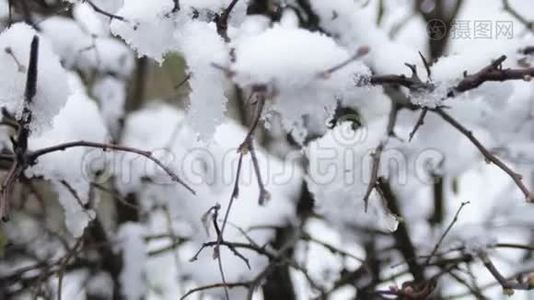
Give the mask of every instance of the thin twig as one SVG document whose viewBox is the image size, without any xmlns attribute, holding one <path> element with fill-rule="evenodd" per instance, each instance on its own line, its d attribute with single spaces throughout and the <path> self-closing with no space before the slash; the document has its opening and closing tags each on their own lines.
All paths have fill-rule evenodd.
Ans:
<svg viewBox="0 0 534 300">
<path fill-rule="evenodd" d="M 304 240 L 315 243 L 325 248 L 331 252 L 342 256 L 349 257 L 360 262 L 364 263 L 365 259 L 360 258 L 348 252 L 338 248 L 328 243 L 317 239 L 308 234 L 304 234 L 302 238 Z"/>
<path fill-rule="evenodd" d="M 375 149 L 371 154 L 372 159 L 371 172 L 369 183 L 363 198 L 365 208 L 364 209 L 367 213 L 369 199 L 374 189 L 376 188 L 379 175 L 381 158 L 383 152 L 388 142 L 390 137 L 395 135 L 394 130 L 397 119 L 399 109 L 397 105 L 392 101 L 392 106 L 389 114 L 387 127 L 386 131 L 386 137 L 379 143 Z"/>
<path fill-rule="evenodd" d="M 188 82 L 192 75 L 191 73 L 187 73 L 185 77 L 177 84 L 174 87 L 175 90 L 177 90 L 183 86 L 184 84 Z"/>
<path fill-rule="evenodd" d="M 530 21 L 527 19 L 516 10 L 510 5 L 509 0 L 502 0 L 504 8 L 504 10 L 514 17 L 516 19 L 525 26 L 528 31 L 534 32 L 534 21 Z"/>
<path fill-rule="evenodd" d="M 222 259 L 220 253 L 217 255 L 217 259 L 220 275 L 221 275 L 221 279 L 224 284 L 224 290 L 226 298 L 226 300 L 230 300 L 228 288 L 228 285 L 225 278 L 224 267 L 223 269 Z"/>
<path fill-rule="evenodd" d="M 522 180 L 522 176 L 514 171 L 509 167 L 502 161 L 488 150 L 485 147 L 473 134 L 470 130 L 467 129 L 461 124 L 441 108 L 437 108 L 432 111 L 436 113 L 443 119 L 459 131 L 471 141 L 485 158 L 489 162 L 493 163 L 511 177 L 511 178 L 523 193 L 528 203 L 529 202 L 534 202 L 534 196 L 525 185 Z"/>
<path fill-rule="evenodd" d="M 228 21 L 231 13 L 233 9 L 239 0 L 232 0 L 232 1 L 217 19 L 216 22 L 217 31 L 220 36 L 227 42 L 231 41 L 230 40 L 228 36 L 227 29 L 228 31 Z"/>
<path fill-rule="evenodd" d="M 250 141 L 248 147 L 248 149 L 250 153 L 253 164 L 253 168 L 255 172 L 258 186 L 259 188 L 259 193 L 258 204 L 260 205 L 264 205 L 270 198 L 270 194 L 262 180 L 261 171 L 259 163 L 254 146 L 252 141 Z"/>
<path fill-rule="evenodd" d="M 344 61 L 320 73 L 320 77 L 324 78 L 328 77 L 333 73 L 345 67 L 357 59 L 361 58 L 361 57 L 366 55 L 370 50 L 370 48 L 366 46 L 363 46 L 358 48 L 357 52 L 350 57 Z"/>
<path fill-rule="evenodd" d="M 44 148 L 28 153 L 28 159 L 30 162 L 34 162 L 41 156 L 54 152 L 60 151 L 64 151 L 71 148 L 80 147 L 98 148 L 104 151 L 110 150 L 133 153 L 143 156 L 155 163 L 171 177 L 173 181 L 180 183 L 182 185 L 193 194 L 196 192 L 188 185 L 183 181 L 168 167 L 164 165 L 161 161 L 154 157 L 150 151 L 145 151 L 129 147 L 112 144 L 100 143 L 85 141 L 75 141 L 73 142 L 68 142 Z"/>
<path fill-rule="evenodd" d="M 19 125 L 16 140 L 12 140 L 15 156 L 15 160 L 8 172 L 1 186 L 0 203 L 0 219 L 7 222 L 9 210 L 9 198 L 16 182 L 25 169 L 27 162 L 26 155 L 28 143 L 28 139 L 31 133 L 30 126 L 32 119 L 32 103 L 37 91 L 38 70 L 39 48 L 39 38 L 36 34 L 31 41 L 27 76 L 26 81 L 22 113 L 21 117 L 16 121 Z"/>
<path fill-rule="evenodd" d="M 59 269 L 57 273 L 58 273 L 58 280 L 57 295 L 57 299 L 60 300 L 62 299 L 62 286 L 63 276 L 67 265 L 72 257 L 76 254 L 78 247 L 80 247 L 82 243 L 83 239 L 84 238 L 79 238 L 76 242 L 74 246 L 70 249 L 66 255 L 61 261 Z"/>
<path fill-rule="evenodd" d="M 101 184 L 95 182 L 91 182 L 91 186 L 110 195 L 116 200 L 117 200 L 126 206 L 136 210 L 140 210 L 140 207 L 127 201 L 127 200 L 120 196 L 115 192 L 106 187 Z"/>
<path fill-rule="evenodd" d="M 464 207 L 465 206 L 471 202 L 462 202 L 460 206 L 456 212 L 453 218 L 448 226 L 441 236 L 437 243 L 435 245 L 433 249 L 427 259 L 424 265 L 428 265 L 433 256 L 436 254 L 439 248 L 446 236 L 447 235 L 458 220 L 459 215 L 461 211 Z"/>
<path fill-rule="evenodd" d="M 411 141 L 415 135 L 415 134 L 420 127 L 424 124 L 424 120 L 428 112 L 428 108 L 423 108 L 419 117 L 412 131 L 410 132 L 409 137 L 409 141 Z"/>
<path fill-rule="evenodd" d="M 398 249 L 402 254 L 415 281 L 421 282 L 424 281 L 424 268 L 416 261 L 417 255 L 416 248 L 412 242 L 406 222 L 400 222 L 397 230 L 393 232 L 393 236 Z M 395 215 L 401 217 L 402 215 L 396 195 L 394 194 L 388 181 L 382 177 L 379 177 L 377 181 L 377 188 L 387 204 L 388 209 Z"/>
<path fill-rule="evenodd" d="M 248 282 L 238 282 L 234 283 L 219 283 L 203 286 L 202 287 L 194 288 L 185 293 L 180 299 L 180 300 L 184 300 L 185 299 L 191 295 L 197 292 L 200 292 L 206 290 L 218 288 L 227 288 L 231 289 L 237 287 L 243 287 L 247 288 L 251 284 Z"/>
<path fill-rule="evenodd" d="M 115 19 L 120 21 L 127 22 L 127 21 L 124 17 L 110 13 L 102 9 L 92 2 L 92 0 L 82 0 L 85 2 L 89 4 L 94 11 L 103 15 L 110 18 L 111 19 Z"/>
<path fill-rule="evenodd" d="M 477 290 L 477 287 L 473 287 L 463 278 L 458 275 L 453 271 L 451 269 L 448 274 L 459 283 L 467 288 L 473 296 L 475 296 L 477 300 L 482 300 L 487 299 L 481 292 Z"/>
<path fill-rule="evenodd" d="M 530 290 L 534 289 L 534 284 L 528 280 L 524 282 L 520 282 L 516 280 L 514 281 L 508 280 L 504 277 L 493 263 L 489 257 L 486 253 L 482 252 L 479 256 L 487 270 L 488 270 L 502 287 L 505 294 L 509 295 L 513 294 L 513 290 Z"/>
<path fill-rule="evenodd" d="M 525 80 L 531 77 L 534 77 L 534 68 L 514 69 L 504 69 L 500 66 L 507 58 L 504 54 L 479 71 L 470 75 L 466 75 L 456 86 L 452 87 L 446 97 L 454 97 L 456 94 L 465 92 L 476 88 L 486 82 L 490 82 L 495 81 L 499 82 L 511 80 Z M 411 90 L 426 89 L 430 90 L 435 87 L 429 82 L 425 83 L 413 78 L 407 77 L 404 75 L 373 75 L 368 80 L 369 84 L 374 85 L 397 85 L 405 87 Z"/>
</svg>

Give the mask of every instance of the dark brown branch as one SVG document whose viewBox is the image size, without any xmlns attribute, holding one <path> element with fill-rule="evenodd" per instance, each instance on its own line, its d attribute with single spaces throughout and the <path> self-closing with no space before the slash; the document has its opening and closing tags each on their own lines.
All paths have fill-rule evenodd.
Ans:
<svg viewBox="0 0 534 300">
<path fill-rule="evenodd" d="M 370 78 L 369 83 L 372 85 L 396 85 L 403 86 L 409 89 L 414 89 L 412 88 L 418 85 L 418 83 L 413 80 L 414 79 L 409 78 L 404 75 L 375 75 Z"/>
<path fill-rule="evenodd" d="M 301 26 L 310 30 L 311 31 L 319 31 L 325 33 L 324 29 L 322 29 L 320 25 L 320 21 L 321 21 L 319 17 L 313 10 L 313 8 L 309 0 L 298 0 L 296 1 L 298 5 L 302 10 L 306 16 L 307 17 L 303 20 L 305 24 L 301 24 Z"/>
<path fill-rule="evenodd" d="M 75 189 L 75 188 L 70 185 L 66 180 L 60 180 L 59 182 L 64 186 L 77 202 L 80 206 L 81 208 L 86 209 L 88 205 L 84 204 L 78 193 Z"/>
<path fill-rule="evenodd" d="M 489 257 L 486 253 L 480 253 L 479 256 L 487 270 L 489 271 L 502 287 L 505 294 L 509 295 L 513 294 L 513 290 L 530 290 L 534 289 L 534 284 L 529 280 L 523 282 L 507 280 L 500 272 L 492 262 Z"/>
<path fill-rule="evenodd" d="M 534 75 L 534 68 L 516 69 L 502 69 L 500 65 L 508 58 L 504 55 L 503 55 L 482 70 L 474 74 L 464 77 L 459 84 L 455 86 L 453 94 L 450 94 L 449 97 L 454 96 L 454 92 L 459 92 L 459 93 L 474 89 L 486 82 L 497 81 L 501 82 L 511 80 L 527 80 Z"/>
<path fill-rule="evenodd" d="M 226 299 L 226 300 L 230 300 L 228 288 L 227 283 L 225 276 L 224 270 L 222 262 L 222 258 L 219 252 L 219 248 L 217 247 L 218 248 L 214 248 L 214 253 L 217 253 L 217 257 L 218 266 L 221 277 L 221 279 L 224 284 L 224 291 Z"/>
<path fill-rule="evenodd" d="M 230 40 L 227 33 L 228 29 L 228 21 L 231 13 L 233 9 L 239 0 L 232 0 L 232 1 L 222 13 L 221 15 L 217 17 L 216 22 L 217 31 L 220 36 L 227 42 L 231 41 Z"/>
<path fill-rule="evenodd" d="M 370 50 L 368 46 L 363 46 L 358 48 L 357 52 L 350 57 L 344 61 L 320 73 L 320 77 L 327 77 L 331 75 L 333 73 L 345 67 L 357 59 L 362 57 L 366 55 Z"/>
<path fill-rule="evenodd" d="M 77 240 L 75 244 L 71 249 L 67 249 L 67 253 L 63 259 L 61 260 L 60 267 L 57 273 L 58 273 L 57 298 L 57 300 L 61 300 L 62 298 L 62 294 L 63 276 L 67 266 L 69 262 L 76 254 L 78 250 L 77 249 L 82 245 L 83 241 L 83 237 Z"/>
<path fill-rule="evenodd" d="M 179 0 L 173 0 L 174 6 L 172 11 L 174 12 L 178 12 L 180 9 L 180 7 Z"/>
<path fill-rule="evenodd" d="M 96 182 L 91 182 L 91 186 L 99 190 L 108 194 L 114 199 L 120 202 L 126 206 L 134 210 L 139 211 L 140 207 L 134 204 L 129 202 L 125 199 L 122 197 L 118 195 L 118 193 Z"/>
<path fill-rule="evenodd" d="M 9 213 L 9 198 L 18 176 L 21 172 L 20 167 L 16 161 L 11 167 L 8 172 L 2 183 L 1 187 L 0 202 L 0 217 L 2 221 L 7 222 L 9 219 L 8 215 Z"/>
<path fill-rule="evenodd" d="M 11 166 L 1 186 L 0 197 L 0 218 L 3 222 L 8 220 L 9 206 L 9 198 L 16 182 L 24 170 L 27 162 L 26 155 L 28 143 L 28 139 L 30 135 L 30 125 L 32 118 L 32 111 L 31 104 L 36 93 L 38 76 L 39 37 L 35 35 L 32 40 L 30 47 L 30 52 L 24 97 L 23 108 L 21 118 L 17 122 L 19 126 L 16 140 L 12 140 L 15 156 L 15 161 Z"/>
<path fill-rule="evenodd" d="M 529 55 L 534 54 L 534 46 L 528 46 L 530 47 L 526 47 L 519 52 L 526 55 Z"/>
<path fill-rule="evenodd" d="M 220 234 L 218 238 L 219 242 L 223 242 L 223 234 L 227 224 L 232 205 L 233 205 L 234 199 L 238 197 L 239 193 L 239 183 L 242 166 L 242 162 L 244 154 L 240 152 L 239 156 L 237 169 L 236 176 L 232 193 L 230 197 L 229 203 L 225 213 Z"/>
<path fill-rule="evenodd" d="M 259 193 L 258 204 L 260 205 L 264 205 L 270 198 L 270 193 L 266 188 L 264 183 L 263 182 L 260 168 L 259 163 L 254 146 L 252 141 L 250 141 L 249 144 L 248 148 L 250 153 L 253 165 L 254 172 L 255 172 L 258 185 L 259 189 Z"/>
<path fill-rule="evenodd" d="M 237 282 L 235 283 L 220 283 L 208 285 L 192 289 L 186 292 L 180 299 L 180 300 L 184 300 L 185 299 L 191 295 L 197 292 L 199 292 L 211 289 L 220 288 L 226 288 L 230 289 L 234 288 L 239 287 L 249 288 L 250 284 L 250 282 Z"/>
<path fill-rule="evenodd" d="M 518 21 L 523 24 L 526 28 L 528 30 L 532 32 L 534 32 L 534 21 L 530 21 L 527 19 L 516 10 L 510 5 L 509 0 L 502 0 L 503 4 L 503 9 L 511 15 Z"/>
<path fill-rule="evenodd" d="M 20 126 L 15 147 L 15 152 L 20 163 L 23 162 L 23 155 L 27 150 L 27 145 L 30 132 L 30 124 L 32 120 L 32 110 L 31 106 L 36 93 L 38 76 L 38 72 L 37 65 L 38 67 L 39 37 L 35 35 L 31 43 L 30 58 L 26 81 L 26 85 L 24 99 L 24 103 L 22 115 L 18 122 Z"/>
<path fill-rule="evenodd" d="M 419 117 L 413 129 L 410 133 L 409 136 L 409 141 L 411 141 L 420 127 L 424 124 L 424 120 L 428 112 L 428 108 L 423 108 Z"/>
<path fill-rule="evenodd" d="M 477 300 L 483 300 L 487 299 L 478 289 L 477 287 L 474 287 L 469 284 L 465 279 L 458 275 L 453 271 L 452 270 L 447 274 L 449 275 L 459 283 L 467 288 L 472 295 L 476 297 Z"/>
<path fill-rule="evenodd" d="M 371 195 L 377 184 L 379 169 L 380 171 L 380 165 L 381 157 L 383 150 L 385 146 L 385 141 L 381 141 L 379 144 L 371 154 L 372 160 L 371 173 L 370 180 L 363 199 L 365 207 L 365 211 L 367 212 L 369 199 Z"/>
<path fill-rule="evenodd" d="M 94 11 L 105 16 L 110 18 L 111 19 L 115 19 L 120 21 L 127 22 L 127 21 L 124 17 L 110 13 L 102 9 L 92 2 L 92 0 L 84 0 L 84 2 L 88 3 Z"/>
<path fill-rule="evenodd" d="M 446 236 L 447 235 L 458 220 L 459 215 L 461 211 L 469 202 L 462 202 L 460 206 L 456 212 L 453 218 L 448 226 L 441 236 L 437 243 L 435 245 L 433 249 L 427 259 L 424 265 L 428 265 L 433 256 L 436 254 L 439 248 Z"/>
<path fill-rule="evenodd" d="M 319 240 L 306 233 L 303 233 L 303 235 L 302 240 L 303 240 L 315 243 L 323 247 L 332 253 L 340 255 L 344 257 L 349 257 L 360 262 L 365 263 L 365 259 L 360 258 L 350 253 L 336 247 L 326 242 L 322 241 Z"/>
<path fill-rule="evenodd" d="M 393 234 L 397 248 L 402 254 L 415 281 L 418 282 L 423 282 L 425 277 L 424 274 L 424 269 L 416 260 L 417 256 L 416 249 L 411 240 L 407 226 L 405 222 L 399 222 L 399 225 L 397 229 Z M 387 204 L 390 211 L 395 215 L 402 216 L 398 201 L 389 184 L 383 177 L 379 177 L 377 181 L 377 188 Z"/>
<path fill-rule="evenodd" d="M 188 82 L 192 75 L 191 73 L 187 73 L 185 77 L 177 84 L 174 87 L 175 90 L 178 90 L 179 89 Z"/>
<path fill-rule="evenodd" d="M 450 299 L 448 300 L 455 299 L 464 298 L 470 295 L 470 292 L 463 292 L 461 293 L 460 293 L 449 295 L 443 298 L 444 299 Z M 516 273 L 512 275 L 507 277 L 508 280 L 514 280 L 514 279 L 532 272 L 534 271 L 534 269 L 531 268 L 525 271 L 517 272 Z M 498 285 L 500 284 L 496 281 L 491 281 L 493 282 L 485 283 L 486 284 L 480 286 L 478 290 L 485 290 Z"/>
<path fill-rule="evenodd" d="M 511 80 L 528 80 L 534 76 L 534 68 L 514 69 L 502 69 L 501 65 L 505 61 L 507 57 L 503 55 L 478 72 L 471 75 L 466 75 L 456 86 L 452 87 L 446 97 L 454 97 L 457 93 L 461 93 L 470 90 L 474 89 L 486 82 L 498 81 L 499 82 Z M 368 79 L 371 85 L 396 85 L 405 87 L 411 90 L 422 90 L 426 89 L 430 91 L 434 86 L 429 82 L 424 83 L 416 78 L 409 78 L 404 75 L 375 75 Z"/>
<path fill-rule="evenodd" d="M 104 151 L 110 150 L 126 152 L 137 154 L 145 157 L 153 162 L 157 165 L 163 170 L 171 177 L 173 181 L 180 183 L 182 185 L 193 194 L 196 192 L 188 185 L 177 176 L 171 169 L 166 166 L 159 160 L 153 156 L 151 152 L 114 144 L 97 143 L 93 142 L 83 141 L 75 141 L 56 145 L 50 147 L 44 148 L 28 153 L 28 161 L 33 163 L 41 156 L 51 153 L 59 151 L 64 151 L 71 148 L 80 147 L 98 148 Z"/>
<path fill-rule="evenodd" d="M 242 260 L 246 265 L 248 269 L 251 269 L 249 261 L 244 255 L 240 253 L 237 249 L 240 248 L 251 250 L 268 257 L 272 257 L 272 255 L 262 248 L 256 246 L 251 244 L 228 242 L 223 240 L 219 242 L 218 241 L 208 242 L 204 243 L 195 254 L 189 261 L 192 262 L 197 261 L 199 256 L 205 248 L 210 247 L 224 246 L 231 250 L 233 254 Z"/>
<path fill-rule="evenodd" d="M 255 158 L 254 147 L 252 146 L 254 133 L 260 121 L 265 102 L 265 97 L 260 87 L 260 91 L 257 91 L 256 112 L 253 122 L 244 140 L 238 149 L 239 157 L 235 181 L 234 186 L 227 209 L 226 210 L 219 237 L 220 242 L 223 240 L 223 234 L 228 220 L 229 214 L 235 198 L 237 198 L 239 193 L 239 183 L 241 172 L 243 156 L 250 151 L 253 158 L 254 168 L 260 189 L 260 196 L 259 194 L 260 203 L 264 200 L 268 198 L 269 194 L 265 188 L 261 179 L 261 175 L 257 158 Z"/>
<path fill-rule="evenodd" d="M 389 114 L 387 127 L 386 132 L 387 130 L 385 139 L 380 142 L 375 149 L 371 154 L 372 159 L 371 172 L 370 180 L 367 188 L 363 198 L 364 203 L 365 207 L 365 212 L 367 212 L 369 199 L 374 189 L 376 188 L 379 175 L 381 158 L 383 152 L 388 142 L 389 138 L 395 134 L 394 129 L 397 119 L 398 112 L 399 110 L 397 105 L 392 100 L 392 106 Z"/>
<path fill-rule="evenodd" d="M 487 161 L 493 163 L 511 177 L 511 178 L 523 193 L 528 203 L 529 202 L 534 202 L 534 196 L 525 185 L 522 180 L 522 176 L 514 171 L 509 167 L 502 161 L 488 150 L 473 134 L 472 132 L 467 129 L 461 124 L 441 108 L 437 108 L 433 110 L 433 111 L 443 118 L 447 122 L 459 131 L 470 140 L 484 157 Z"/>
</svg>

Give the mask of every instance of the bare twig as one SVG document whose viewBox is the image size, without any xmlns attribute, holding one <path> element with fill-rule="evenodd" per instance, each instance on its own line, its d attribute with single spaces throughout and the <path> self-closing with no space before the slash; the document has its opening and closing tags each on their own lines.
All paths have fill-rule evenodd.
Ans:
<svg viewBox="0 0 534 300">
<path fill-rule="evenodd" d="M 376 188 L 379 175 L 381 158 L 383 152 L 388 142 L 390 137 L 395 135 L 394 130 L 398 114 L 399 109 L 397 105 L 392 101 L 392 106 L 389 115 L 387 127 L 386 131 L 386 137 L 379 143 L 375 149 L 371 154 L 372 160 L 370 180 L 368 186 L 364 195 L 363 199 L 365 206 L 365 212 L 367 212 L 369 199 L 374 189 Z"/>
<path fill-rule="evenodd" d="M 227 42 L 231 41 L 230 40 L 228 36 L 227 29 L 228 31 L 228 21 L 231 13 L 233 9 L 239 0 L 232 0 L 232 1 L 222 13 L 221 15 L 217 17 L 216 24 L 218 34 Z"/>
<path fill-rule="evenodd" d="M 400 222 L 398 228 L 393 234 L 397 247 L 402 254 L 415 281 L 418 282 L 423 282 L 425 277 L 424 274 L 424 269 L 416 260 L 417 256 L 416 249 L 411 240 L 406 222 Z M 377 188 L 387 204 L 389 210 L 395 215 L 402 216 L 397 199 L 393 192 L 389 183 L 386 179 L 379 177 L 377 181 Z"/>
<path fill-rule="evenodd" d="M 419 117 L 412 131 L 410 132 L 409 137 L 409 141 L 411 141 L 415 135 L 415 134 L 420 127 L 424 124 L 424 120 L 428 112 L 428 108 L 423 108 Z"/>
<path fill-rule="evenodd" d="M 509 167 L 502 161 L 488 150 L 485 147 L 473 134 L 470 130 L 467 129 L 461 124 L 441 108 L 437 108 L 433 110 L 433 111 L 443 118 L 447 122 L 459 131 L 470 140 L 484 157 L 487 161 L 493 163 L 511 177 L 511 178 L 520 189 L 523 193 L 528 203 L 529 202 L 534 202 L 534 196 L 525 185 L 522 180 L 522 176 L 514 171 Z"/>
<path fill-rule="evenodd" d="M 462 202 L 460 206 L 456 212 L 453 218 L 448 226 L 441 236 L 437 243 L 435 245 L 433 249 L 427 259 L 424 265 L 428 265 L 433 256 L 436 254 L 439 248 L 446 236 L 447 235 L 458 220 L 459 215 L 461 211 L 469 202 Z"/>
<path fill-rule="evenodd" d="M 180 9 L 180 5 L 179 0 L 173 0 L 174 5 L 173 10 L 173 12 L 178 12 Z"/>
<path fill-rule="evenodd" d="M 185 299 L 191 295 L 197 292 L 199 292 L 211 289 L 220 288 L 226 288 L 231 289 L 237 287 L 243 287 L 248 288 L 250 284 L 250 282 L 237 282 L 235 283 L 220 283 L 208 285 L 192 289 L 186 292 L 180 299 L 180 300 L 184 300 Z"/>
<path fill-rule="evenodd" d="M 430 65 L 427 60 L 421 52 L 419 50 L 419 55 L 423 63 L 424 64 L 428 79 L 432 78 L 431 77 L 431 72 Z"/>
<path fill-rule="evenodd" d="M 226 300 L 230 300 L 228 288 L 228 285 L 225 276 L 222 260 L 220 253 L 218 255 L 217 253 L 217 258 L 218 266 L 221 277 L 221 279 L 224 284 L 224 290 L 226 298 Z M 219 251 L 217 250 L 216 250 L 217 252 Z M 214 248 L 217 249 L 219 248 Z"/>
<path fill-rule="evenodd" d="M 97 189 L 110 195 L 113 199 L 117 200 L 126 206 L 136 210 L 140 210 L 140 207 L 127 201 L 127 200 L 117 194 L 117 193 L 106 187 L 101 184 L 95 182 L 91 182 L 91 186 Z"/>
<path fill-rule="evenodd" d="M 375 149 L 371 154 L 372 159 L 371 174 L 369 183 L 365 193 L 363 199 L 365 206 L 365 210 L 367 213 L 369 199 L 372 193 L 376 186 L 380 167 L 380 162 L 382 153 L 386 143 L 385 141 L 381 141 Z"/>
<path fill-rule="evenodd" d="M 57 273 L 58 278 L 57 295 L 57 299 L 60 300 L 62 299 L 62 285 L 63 277 L 66 267 L 73 256 L 76 255 L 77 250 L 82 244 L 83 238 L 79 238 L 76 242 L 74 246 L 70 249 L 68 251 L 64 258 L 61 261 L 59 269 Z"/>
<path fill-rule="evenodd" d="M 19 165 L 15 161 L 12 165 L 3 181 L 1 186 L 0 205 L 0 216 L 2 221 L 7 222 L 9 219 L 8 215 L 9 213 L 9 196 L 10 196 L 18 175 L 21 173 Z"/>
<path fill-rule="evenodd" d="M 16 121 L 19 125 L 16 140 L 12 140 L 15 157 L 16 158 L 3 182 L 1 186 L 0 205 L 0 219 L 7 222 L 9 209 L 9 199 L 12 190 L 16 182 L 24 170 L 27 163 L 26 155 L 28 143 L 28 139 L 30 135 L 30 124 L 32 120 L 32 110 L 31 105 L 37 89 L 39 48 L 39 38 L 36 34 L 32 40 L 30 47 L 29 65 L 27 74 L 24 98 L 22 113 L 21 117 Z"/>
<path fill-rule="evenodd" d="M 345 257 L 349 257 L 360 262 L 364 263 L 366 261 L 365 260 L 354 255 L 353 254 L 338 248 L 328 243 L 317 239 L 308 234 L 303 234 L 303 235 L 302 239 L 311 242 L 315 243 L 325 248 L 331 252 Z"/>
<path fill-rule="evenodd" d="M 474 287 L 469 284 L 466 280 L 459 275 L 457 275 L 452 269 L 448 274 L 459 283 L 467 288 L 473 296 L 475 296 L 477 300 L 483 300 L 488 299 L 479 291 L 478 291 L 477 287 Z"/>
<path fill-rule="evenodd" d="M 503 9 L 511 15 L 517 20 L 525 26 L 528 31 L 534 32 L 534 21 L 531 21 L 527 19 L 511 6 L 509 0 L 502 0 L 503 5 Z"/>
<path fill-rule="evenodd" d="M 479 256 L 487 270 L 488 270 L 502 287 L 505 294 L 509 295 L 513 294 L 513 290 L 530 290 L 534 289 L 534 284 L 529 280 L 522 282 L 509 280 L 504 277 L 493 263 L 489 257 L 486 253 L 482 252 Z"/>
<path fill-rule="evenodd" d="M 363 46 L 359 48 L 358 48 L 357 52 L 350 57 L 344 61 L 320 73 L 320 77 L 321 77 L 325 78 L 329 76 L 333 73 L 345 67 L 355 60 L 364 56 L 368 53 L 369 53 L 370 49 L 368 46 Z"/>
<path fill-rule="evenodd" d="M 184 84 L 188 82 L 192 75 L 191 73 L 187 73 L 185 77 L 177 84 L 174 87 L 175 90 L 177 90 L 183 86 Z"/>
<path fill-rule="evenodd" d="M 514 69 L 502 69 L 501 65 L 506 60 L 506 56 L 502 55 L 490 64 L 482 69 L 478 72 L 471 75 L 466 75 L 456 86 L 452 87 L 446 97 L 453 97 L 460 93 L 474 89 L 486 82 L 497 81 L 501 82 L 511 80 L 525 80 L 534 76 L 534 68 Z M 424 89 L 432 90 L 433 86 L 430 82 L 424 83 L 416 79 L 407 77 L 404 75 L 375 75 L 368 79 L 371 85 L 397 85 L 405 87 L 411 90 Z"/>
<path fill-rule="evenodd" d="M 258 98 L 256 102 L 257 108 L 254 120 L 244 140 L 238 149 L 239 157 L 235 181 L 234 186 L 227 209 L 226 210 L 221 229 L 221 233 L 218 240 L 222 241 L 224 232 L 231 208 L 235 198 L 237 198 L 239 193 L 239 183 L 241 172 L 243 156 L 249 151 L 253 157 L 254 168 L 257 173 L 256 174 L 260 188 L 260 201 L 262 201 L 269 195 L 261 180 L 261 174 L 259 169 L 259 165 L 255 156 L 252 152 L 255 151 L 252 145 L 252 140 L 256 129 L 259 123 L 265 102 L 265 98 L 261 90 L 258 94 Z"/>
<path fill-rule="evenodd" d="M 217 260 L 222 282 L 226 283 L 225 275 L 222 264 L 222 259 L 220 253 L 220 246 L 224 238 L 223 234 L 226 227 L 231 209 L 235 199 L 238 197 L 239 191 L 239 183 L 241 172 L 243 156 L 244 156 L 244 151 L 240 151 L 235 181 L 233 190 L 227 207 L 225 213 L 221 229 L 219 231 L 216 214 L 213 220 L 214 225 L 217 233 L 217 242 L 214 248 L 214 256 Z M 226 300 L 229 300 L 229 294 L 226 286 L 224 287 L 226 298 Z M 217 211 L 214 212 L 217 214 Z"/>
<path fill-rule="evenodd" d="M 104 151 L 110 150 L 133 153 L 143 156 L 155 163 L 171 177 L 173 181 L 180 183 L 182 185 L 193 194 L 196 192 L 188 185 L 183 181 L 168 167 L 164 165 L 161 161 L 154 157 L 150 151 L 145 151 L 129 147 L 112 144 L 100 143 L 85 141 L 75 141 L 56 145 L 44 148 L 28 153 L 28 161 L 33 163 L 41 156 L 54 152 L 60 151 L 64 151 L 71 148 L 82 147 L 96 148 L 100 149 Z"/>
<path fill-rule="evenodd" d="M 253 163 L 253 167 L 255 172 L 257 181 L 259 188 L 259 193 L 258 204 L 260 205 L 264 205 L 270 198 L 270 194 L 262 180 L 261 171 L 255 149 L 252 141 L 250 141 L 248 145 L 248 147 L 251 157 Z"/>
<path fill-rule="evenodd" d="M 120 21 L 127 22 L 127 21 L 124 17 L 110 13 L 102 9 L 95 4 L 94 3 L 92 0 L 82 0 L 85 2 L 89 4 L 94 11 L 105 16 L 110 18 L 111 19 L 115 19 Z"/>
</svg>

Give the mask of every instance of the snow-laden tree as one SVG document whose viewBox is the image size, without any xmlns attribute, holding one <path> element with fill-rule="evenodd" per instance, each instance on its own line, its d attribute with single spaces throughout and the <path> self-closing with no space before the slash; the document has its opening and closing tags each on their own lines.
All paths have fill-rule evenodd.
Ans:
<svg viewBox="0 0 534 300">
<path fill-rule="evenodd" d="M 0 167 L 1 171 L 0 210 L 0 299 L 476 299 L 496 299 L 512 295 L 527 300 L 534 287 L 534 89 L 534 2 L 525 0 L 0 0 Z M 183 75 L 172 82 L 171 95 L 164 97 L 162 79 L 152 73 L 165 67 Z"/>
</svg>

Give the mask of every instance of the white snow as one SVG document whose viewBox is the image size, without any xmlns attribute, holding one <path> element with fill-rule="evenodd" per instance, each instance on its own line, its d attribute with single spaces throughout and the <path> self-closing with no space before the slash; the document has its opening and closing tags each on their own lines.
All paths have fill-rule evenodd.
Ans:
<svg viewBox="0 0 534 300">
<path fill-rule="evenodd" d="M 222 71 L 215 68 L 213 64 L 224 66 L 228 64 L 229 60 L 229 50 L 222 39 L 217 33 L 214 25 L 201 22 L 189 22 L 176 34 L 175 39 L 181 41 L 180 49 L 187 63 L 188 71 L 191 75 L 189 82 L 191 88 L 191 92 L 189 96 L 190 103 L 188 109 L 188 122 L 203 140 L 210 140 L 217 126 L 223 122 L 225 115 L 227 99 L 225 95 L 225 75 Z"/>
<path fill-rule="evenodd" d="M 146 232 L 144 225 L 130 222 L 122 225 L 119 229 L 116 237 L 119 242 L 118 248 L 122 251 L 124 265 L 122 269 L 120 277 L 121 289 L 121 294 L 130 300 L 140 299 L 146 292 L 147 287 L 144 275 L 145 261 L 146 263 L 147 258 L 146 254 L 144 236 Z"/>
<path fill-rule="evenodd" d="M 4 107 L 9 111 L 19 117 L 22 113 L 31 42 L 34 36 L 38 34 L 29 26 L 18 22 L 0 34 L 0 65 L 4 67 L 0 77 L 0 106 Z M 30 128 L 36 135 L 49 127 L 54 117 L 64 105 L 68 97 L 67 77 L 64 70 L 61 66 L 58 58 L 52 49 L 50 42 L 45 38 L 41 36 L 40 41 L 38 64 L 37 92 L 31 104 L 33 115 Z"/>
<path fill-rule="evenodd" d="M 92 209 L 85 209 L 81 206 L 89 203 L 89 189 L 91 181 L 95 172 L 102 168 L 105 160 L 101 150 L 79 147 L 47 154 L 39 158 L 37 164 L 25 171 L 28 177 L 41 176 L 52 182 L 55 190 L 58 194 L 60 203 L 65 210 L 65 220 L 67 228 L 73 236 L 80 237 L 88 223 L 96 216 Z M 94 102 L 85 93 L 84 89 L 76 75 L 69 73 L 69 84 L 73 93 L 69 98 L 66 105 L 54 119 L 52 128 L 38 137 L 29 139 L 29 148 L 35 150 L 67 142 L 82 140 L 94 142 L 106 142 L 107 132 L 103 121 Z M 75 192 L 75 196 L 62 182 L 66 182 Z"/>
<path fill-rule="evenodd" d="M 298 142 L 302 143 L 306 134 L 303 124 L 303 117 L 309 115 L 318 115 L 325 121 L 333 111 L 338 101 L 343 98 L 344 94 L 354 89 L 357 78 L 368 75 L 370 71 L 359 61 L 353 61 L 338 69 L 337 67 L 346 62 L 354 54 L 337 45 L 334 40 L 324 35 L 309 32 L 305 30 L 291 27 L 275 26 L 259 34 L 253 34 L 248 37 L 241 37 L 238 41 L 236 47 L 236 61 L 231 70 L 236 73 L 234 80 L 244 87 L 266 86 L 273 97 L 270 109 L 281 114 L 286 130 L 291 131 Z M 328 71 L 334 67 L 333 73 Z"/>
</svg>

